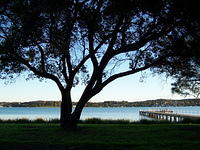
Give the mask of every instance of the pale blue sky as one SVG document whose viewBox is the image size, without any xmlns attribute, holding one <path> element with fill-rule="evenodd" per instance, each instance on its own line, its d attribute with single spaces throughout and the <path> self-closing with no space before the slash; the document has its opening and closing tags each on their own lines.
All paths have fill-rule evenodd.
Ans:
<svg viewBox="0 0 200 150">
<path fill-rule="evenodd" d="M 178 99 L 185 98 L 178 95 L 173 95 L 170 90 L 171 86 L 170 87 L 171 79 L 166 80 L 164 76 L 147 77 L 143 82 L 139 82 L 141 73 L 133 75 L 119 79 L 113 82 L 103 89 L 99 94 L 92 98 L 91 102 L 107 101 L 114 100 L 119 101 L 123 100 L 130 101 L 136 101 L 156 99 L 161 98 L 174 99 Z M 6 85 L 4 83 L 1 79 L 0 82 L 0 101 L 23 101 L 46 100 L 60 100 L 61 98 L 60 93 L 57 87 L 54 82 L 48 80 L 41 82 L 37 80 L 33 80 L 27 81 L 21 77 L 13 83 Z M 80 85 L 74 89 L 72 94 L 74 101 L 77 101 L 84 87 Z"/>
</svg>

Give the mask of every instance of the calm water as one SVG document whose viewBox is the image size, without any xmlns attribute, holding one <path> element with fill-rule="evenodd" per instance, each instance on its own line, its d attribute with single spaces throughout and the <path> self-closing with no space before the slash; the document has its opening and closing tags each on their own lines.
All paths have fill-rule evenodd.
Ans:
<svg viewBox="0 0 200 150">
<path fill-rule="evenodd" d="M 124 119 L 134 121 L 140 120 L 143 117 L 139 116 L 139 111 L 142 110 L 161 110 L 165 109 L 172 110 L 175 112 L 173 113 L 187 114 L 200 115 L 200 106 L 196 106 L 192 107 L 191 106 L 189 107 L 113 107 L 115 108 L 108 107 L 104 108 L 104 107 L 97 108 L 91 107 L 84 108 L 81 118 L 82 119 L 91 118 L 112 119 Z M 59 118 L 60 113 L 60 109 L 58 108 L 41 108 L 21 107 L 0 107 L 0 119 L 9 119 L 26 118 L 31 119 L 42 118 L 47 120 L 52 119 Z"/>
</svg>

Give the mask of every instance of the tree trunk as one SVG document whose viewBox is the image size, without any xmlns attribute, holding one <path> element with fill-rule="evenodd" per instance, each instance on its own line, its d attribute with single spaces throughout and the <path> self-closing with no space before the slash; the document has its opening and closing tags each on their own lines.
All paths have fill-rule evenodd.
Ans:
<svg viewBox="0 0 200 150">
<path fill-rule="evenodd" d="M 61 128 L 66 129 L 72 129 L 73 130 L 77 128 L 77 125 L 78 121 L 74 118 L 72 114 L 68 115 L 65 116 L 63 115 L 60 115 L 64 117 L 61 117 L 61 121 L 60 122 Z"/>
<path fill-rule="evenodd" d="M 73 130 L 77 128 L 77 125 L 79 121 L 81 114 L 82 110 L 80 111 L 74 111 L 73 113 L 69 114 L 70 113 L 65 113 L 66 111 L 66 109 L 65 108 L 61 106 L 61 120 L 60 118 L 61 123 L 60 121 L 61 128 L 66 129 L 71 129 Z M 65 112 L 63 112 L 64 110 Z"/>
<path fill-rule="evenodd" d="M 77 128 L 77 125 L 80 119 L 81 114 L 84 107 L 87 102 L 91 97 L 91 95 L 86 94 L 83 96 L 81 98 L 77 104 L 75 109 L 72 114 L 72 105 L 71 96 L 69 90 L 68 92 L 64 91 L 66 92 L 62 92 L 62 96 L 61 109 L 60 124 L 61 128 L 66 129 L 73 130 Z"/>
<path fill-rule="evenodd" d="M 72 104 L 70 92 L 66 91 L 61 91 L 62 98 L 61 105 L 60 123 L 61 128 L 67 129 L 68 128 L 76 128 L 76 123 L 75 125 L 74 120 L 72 116 Z"/>
</svg>

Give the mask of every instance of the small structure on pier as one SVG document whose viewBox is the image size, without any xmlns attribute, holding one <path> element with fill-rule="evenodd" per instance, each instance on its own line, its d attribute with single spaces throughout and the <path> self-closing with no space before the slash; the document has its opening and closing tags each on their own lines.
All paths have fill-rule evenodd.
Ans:
<svg viewBox="0 0 200 150">
<path fill-rule="evenodd" d="M 160 110 L 158 111 L 139 111 L 139 114 L 142 116 L 144 116 L 152 118 L 159 120 L 166 120 L 170 122 L 180 122 L 184 120 L 185 119 L 196 120 L 200 120 L 200 116 L 194 115 L 185 114 L 181 114 L 173 113 L 173 111 L 167 110 Z"/>
</svg>

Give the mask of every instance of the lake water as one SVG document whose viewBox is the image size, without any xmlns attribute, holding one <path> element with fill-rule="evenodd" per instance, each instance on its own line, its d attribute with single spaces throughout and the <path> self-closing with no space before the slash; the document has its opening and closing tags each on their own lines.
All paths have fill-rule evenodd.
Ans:
<svg viewBox="0 0 200 150">
<path fill-rule="evenodd" d="M 190 107 L 101 107 L 97 108 L 93 107 L 85 107 L 83 111 L 81 117 L 82 120 L 89 118 L 113 119 L 122 119 L 134 121 L 137 121 L 144 117 L 140 116 L 139 115 L 139 111 L 142 110 L 163 110 L 165 109 L 174 111 L 174 113 L 185 114 L 200 115 L 200 106 L 192 106 L 194 107 L 188 106 Z M 0 107 L 0 119 L 15 119 L 24 118 L 33 119 L 42 118 L 47 120 L 59 118 L 60 114 L 60 108 L 55 108 L 37 107 L 39 108 L 33 107 Z"/>
</svg>

